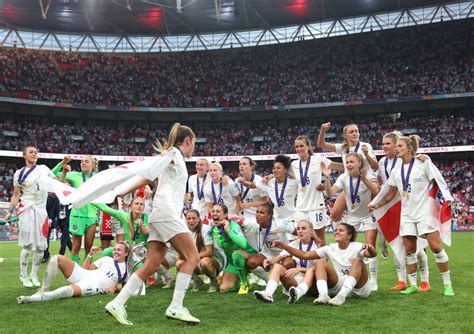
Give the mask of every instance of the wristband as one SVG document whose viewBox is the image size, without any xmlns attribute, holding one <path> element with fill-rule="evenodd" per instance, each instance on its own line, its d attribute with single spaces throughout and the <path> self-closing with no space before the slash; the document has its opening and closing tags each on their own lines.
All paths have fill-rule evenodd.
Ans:
<svg viewBox="0 0 474 334">
<path fill-rule="evenodd" d="M 90 259 L 94 258 L 93 257 L 93 255 L 92 257 L 89 253 L 86 257 Z"/>
</svg>

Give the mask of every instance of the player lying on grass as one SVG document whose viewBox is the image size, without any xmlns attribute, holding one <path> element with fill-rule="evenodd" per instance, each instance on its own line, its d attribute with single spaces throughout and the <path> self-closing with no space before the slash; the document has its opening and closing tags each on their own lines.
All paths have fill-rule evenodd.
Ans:
<svg viewBox="0 0 474 334">
<path fill-rule="evenodd" d="M 320 297 L 314 300 L 315 304 L 323 304 L 342 305 L 347 297 L 367 298 L 371 292 L 371 282 L 366 268 L 363 261 L 363 257 L 370 258 L 375 257 L 377 254 L 375 249 L 372 245 L 355 242 L 356 232 L 352 225 L 341 223 L 335 230 L 334 235 L 335 243 L 307 252 L 289 246 L 280 241 L 275 241 L 274 245 L 283 249 L 292 255 L 305 260 L 321 260 L 316 262 L 316 286 Z M 304 282 L 295 287 L 291 287 L 289 291 L 290 295 L 289 303 L 294 303 L 303 296 L 307 292 L 308 286 Z M 330 259 L 334 267 L 330 267 L 325 260 Z"/>
<path fill-rule="evenodd" d="M 117 242 L 114 248 L 113 257 L 103 257 L 92 263 L 92 257 L 100 249 L 97 247 L 92 247 L 82 267 L 75 262 L 62 255 L 53 256 L 48 264 L 42 286 L 37 293 L 31 296 L 21 296 L 17 298 L 18 304 L 21 304 L 67 298 L 93 295 L 101 293 L 112 294 L 117 291 L 120 291 L 127 278 L 127 269 L 126 260 L 129 253 L 129 247 L 127 243 L 123 242 Z M 49 287 L 56 276 L 59 268 L 70 285 L 61 287 L 53 291 L 49 291 Z"/>
</svg>

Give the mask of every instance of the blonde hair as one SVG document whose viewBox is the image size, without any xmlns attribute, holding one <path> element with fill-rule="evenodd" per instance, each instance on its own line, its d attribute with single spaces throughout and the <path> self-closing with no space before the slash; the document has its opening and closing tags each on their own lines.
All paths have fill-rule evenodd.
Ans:
<svg viewBox="0 0 474 334">
<path fill-rule="evenodd" d="M 310 141 L 309 137 L 305 135 L 299 135 L 295 140 L 295 141 L 299 140 L 304 141 L 307 146 L 309 147 L 308 152 L 310 155 L 314 155 L 314 151 Z"/>
<path fill-rule="evenodd" d="M 390 139 L 393 143 L 396 143 L 399 138 L 403 136 L 403 134 L 401 132 L 397 131 L 393 131 L 389 133 L 388 133 L 383 136 L 384 140 L 386 138 Z"/>
<path fill-rule="evenodd" d="M 221 164 L 217 162 L 214 162 L 210 164 L 210 168 L 213 166 L 215 166 L 219 169 L 222 174 L 223 170 L 223 169 Z"/>
<path fill-rule="evenodd" d="M 358 159 L 360 166 L 359 165 L 359 170 L 364 167 L 364 159 L 362 155 L 358 153 L 354 152 L 352 152 L 346 155 L 346 159 L 352 156 L 356 157 Z"/>
<path fill-rule="evenodd" d="M 349 126 L 354 126 L 358 128 L 358 127 L 355 123 L 351 123 L 344 126 L 343 131 L 343 141 L 342 150 L 345 151 L 349 149 L 350 148 L 350 144 L 346 137 L 346 132 Z"/>
<path fill-rule="evenodd" d="M 162 142 L 158 140 L 156 140 L 153 146 L 156 151 L 160 153 L 164 152 L 168 149 L 179 145 L 183 143 L 186 138 L 196 139 L 196 137 L 194 133 L 191 128 L 180 124 L 181 123 L 175 123 L 172 127 L 168 136 L 168 139 Z"/>
<path fill-rule="evenodd" d="M 99 171 L 98 164 L 98 159 L 95 157 L 91 155 L 84 155 L 84 157 L 89 157 L 92 161 L 94 164 L 94 166 L 92 172 L 97 173 Z"/>
<path fill-rule="evenodd" d="M 417 135 L 412 135 L 408 137 L 407 136 L 403 136 L 397 139 L 405 142 L 408 148 L 409 147 L 411 149 L 411 153 L 414 155 L 415 155 L 419 147 L 419 145 L 421 138 Z"/>
</svg>

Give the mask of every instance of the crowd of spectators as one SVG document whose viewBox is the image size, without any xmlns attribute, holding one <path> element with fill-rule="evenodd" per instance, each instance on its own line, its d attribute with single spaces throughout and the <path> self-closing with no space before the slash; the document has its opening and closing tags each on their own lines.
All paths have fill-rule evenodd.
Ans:
<svg viewBox="0 0 474 334">
<path fill-rule="evenodd" d="M 132 55 L 35 51 L 17 48 L 0 48 L 0 95 L 35 100 L 95 105 L 163 107 L 232 107 L 300 104 L 407 96 L 473 92 L 472 70 L 473 52 L 471 40 L 473 24 L 472 19 L 436 24 L 277 45 L 214 51 L 148 54 Z"/>
<path fill-rule="evenodd" d="M 0 121 L 0 150 L 22 151 L 26 143 L 36 146 L 41 152 L 58 153 L 108 155 L 151 155 L 153 151 L 152 143 L 156 139 L 165 138 L 170 126 L 169 124 L 132 123 L 89 121 L 66 121 L 68 120 L 23 118 L 16 120 L 8 120 Z M 250 125 L 243 123 L 197 123 L 192 125 L 197 137 L 207 141 L 197 144 L 194 155 L 201 156 L 259 155 L 292 153 L 294 139 L 299 135 L 307 135 L 314 141 L 322 123 L 331 120 L 327 118 L 281 122 L 264 121 Z M 361 140 L 372 144 L 374 148 L 380 149 L 382 135 L 396 129 L 407 134 L 416 133 L 422 137 L 422 147 L 468 145 L 472 144 L 472 134 L 474 130 L 474 115 L 455 115 L 439 114 L 428 117 L 402 114 L 401 119 L 370 119 L 357 121 L 361 135 Z M 342 142 L 342 126 L 352 121 L 348 119 L 338 119 L 333 121 L 330 133 L 336 136 L 327 140 L 333 142 Z"/>
</svg>

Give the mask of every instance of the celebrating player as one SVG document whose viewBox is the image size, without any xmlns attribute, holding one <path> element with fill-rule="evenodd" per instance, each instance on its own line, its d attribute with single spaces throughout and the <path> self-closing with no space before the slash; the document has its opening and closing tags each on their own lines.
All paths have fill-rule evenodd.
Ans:
<svg viewBox="0 0 474 334">
<path fill-rule="evenodd" d="M 222 171 L 223 173 L 222 166 L 218 163 L 212 163 L 210 167 L 210 171 L 211 181 L 204 189 L 205 200 L 208 206 L 208 210 L 211 212 L 214 205 L 217 204 L 225 204 L 229 209 L 229 213 L 236 216 L 240 215 L 240 197 L 239 192 L 233 181 L 229 179 L 223 182 Z"/>
<path fill-rule="evenodd" d="M 17 211 L 17 207 L 21 198 L 21 202 L 17 213 L 19 220 L 19 230 L 18 243 L 21 248 L 20 257 L 20 280 L 24 287 L 30 288 L 34 286 L 39 287 L 40 283 L 37 276 L 39 267 L 41 263 L 44 251 L 47 247 L 47 236 L 49 227 L 46 206 L 48 193 L 40 189 L 39 180 L 42 177 L 54 177 L 49 168 L 44 165 L 37 165 L 38 153 L 35 147 L 29 146 L 23 150 L 23 157 L 25 161 L 25 166 L 15 172 L 13 181 L 14 187 L 13 195 L 11 199 L 8 211 L 2 219 L 8 219 Z M 28 277 L 28 259 L 31 252 L 33 252 L 31 273 Z"/>
<path fill-rule="evenodd" d="M 401 195 L 402 206 L 401 211 L 400 232 L 405 248 L 405 258 L 409 281 L 409 287 L 399 293 L 408 295 L 417 292 L 417 261 L 416 256 L 417 246 L 417 238 L 426 238 L 434 256 L 442 277 L 445 296 L 454 296 L 454 292 L 451 284 L 448 255 L 442 246 L 438 229 L 432 223 L 432 218 L 429 212 L 429 192 L 433 181 L 444 183 L 444 180 L 438 178 L 431 166 L 431 162 L 425 164 L 414 158 L 419 146 L 419 136 L 413 135 L 409 137 L 400 137 L 397 142 L 397 157 L 403 162 L 393 170 L 387 182 L 389 189 L 384 198 L 377 203 L 372 203 L 369 209 L 376 209 L 386 204 L 392 200 L 398 191 Z M 445 200 L 449 203 L 453 200 L 451 195 L 447 192 Z"/>
<path fill-rule="evenodd" d="M 204 158 L 199 158 L 196 162 L 196 170 L 197 174 L 190 176 L 188 180 L 188 193 L 192 198 L 192 208 L 198 210 L 201 218 L 207 217 L 209 212 L 207 204 L 205 200 L 204 191 L 205 187 L 209 185 L 211 178 L 208 174 L 208 171 L 210 166 L 208 160 Z"/>
<path fill-rule="evenodd" d="M 84 244 L 85 254 L 88 254 L 92 246 L 96 230 L 96 225 L 98 222 L 97 208 L 91 204 L 88 204 L 79 209 L 72 209 L 70 214 L 69 231 L 72 235 L 72 239 L 73 243 L 71 253 L 71 259 L 76 262 L 80 262 L 80 256 L 79 254 L 83 237 L 85 237 Z M 65 156 L 63 160 L 53 168 L 53 172 L 58 178 L 61 177 L 62 171 L 63 169 L 66 174 L 64 179 L 75 188 L 77 188 L 93 176 L 98 170 L 98 163 L 96 159 L 89 155 L 85 155 L 81 161 L 81 172 L 77 172 L 71 171 L 69 164 L 73 159 L 69 156 Z"/>
<path fill-rule="evenodd" d="M 342 305 L 347 297 L 367 298 L 370 294 L 372 289 L 372 285 L 362 258 L 372 258 L 377 255 L 374 247 L 370 244 L 363 244 L 355 241 L 356 236 L 356 232 L 353 226 L 345 223 L 341 223 L 336 228 L 334 234 L 335 243 L 327 245 L 312 251 L 305 251 L 291 247 L 280 241 L 274 242 L 275 246 L 283 249 L 300 259 L 309 260 L 325 259 L 316 262 L 316 286 L 319 294 L 318 298 L 314 300 L 314 304 L 323 304 Z M 300 283 L 297 288 L 290 287 L 290 303 L 294 303 L 307 293 L 308 286 L 306 283 Z M 330 267 L 325 260 L 330 260 L 335 268 Z"/>
<path fill-rule="evenodd" d="M 100 249 L 97 247 L 92 247 L 84 262 L 82 267 L 75 262 L 62 255 L 57 255 L 53 256 L 48 264 L 41 289 L 35 294 L 31 296 L 21 296 L 17 298 L 18 304 L 22 304 L 34 302 L 47 301 L 59 299 L 94 295 L 100 293 L 112 294 L 117 291 L 121 290 L 127 279 L 127 271 L 126 260 L 129 253 L 129 247 L 127 243 L 118 241 L 114 248 L 112 257 L 106 256 L 92 263 L 92 259 L 94 255 Z M 58 269 L 62 272 L 65 278 L 70 284 L 52 291 L 48 291 L 52 282 L 56 277 Z"/>
<path fill-rule="evenodd" d="M 167 241 L 175 248 L 183 262 L 176 276 L 176 283 L 172 301 L 164 314 L 171 319 L 175 319 L 190 323 L 200 323 L 199 319 L 193 317 L 183 305 L 183 300 L 191 279 L 192 274 L 199 263 L 199 255 L 193 239 L 188 227 L 181 217 L 183 209 L 188 175 L 184 158 L 190 158 L 195 148 L 195 133 L 188 127 L 175 122 L 164 145 L 157 141 L 157 149 L 162 153 L 171 151 L 174 155 L 173 159 L 159 176 L 159 183 L 154 197 L 153 208 L 149 222 L 149 234 L 146 260 L 144 265 L 132 274 L 128 282 L 116 298 L 107 304 L 105 308 L 119 323 L 126 325 L 132 325 L 127 316 L 124 305 L 134 292 L 143 285 L 147 278 L 156 272 L 167 252 Z M 135 186 L 139 188 L 143 186 L 149 182 L 145 180 Z"/>
</svg>

